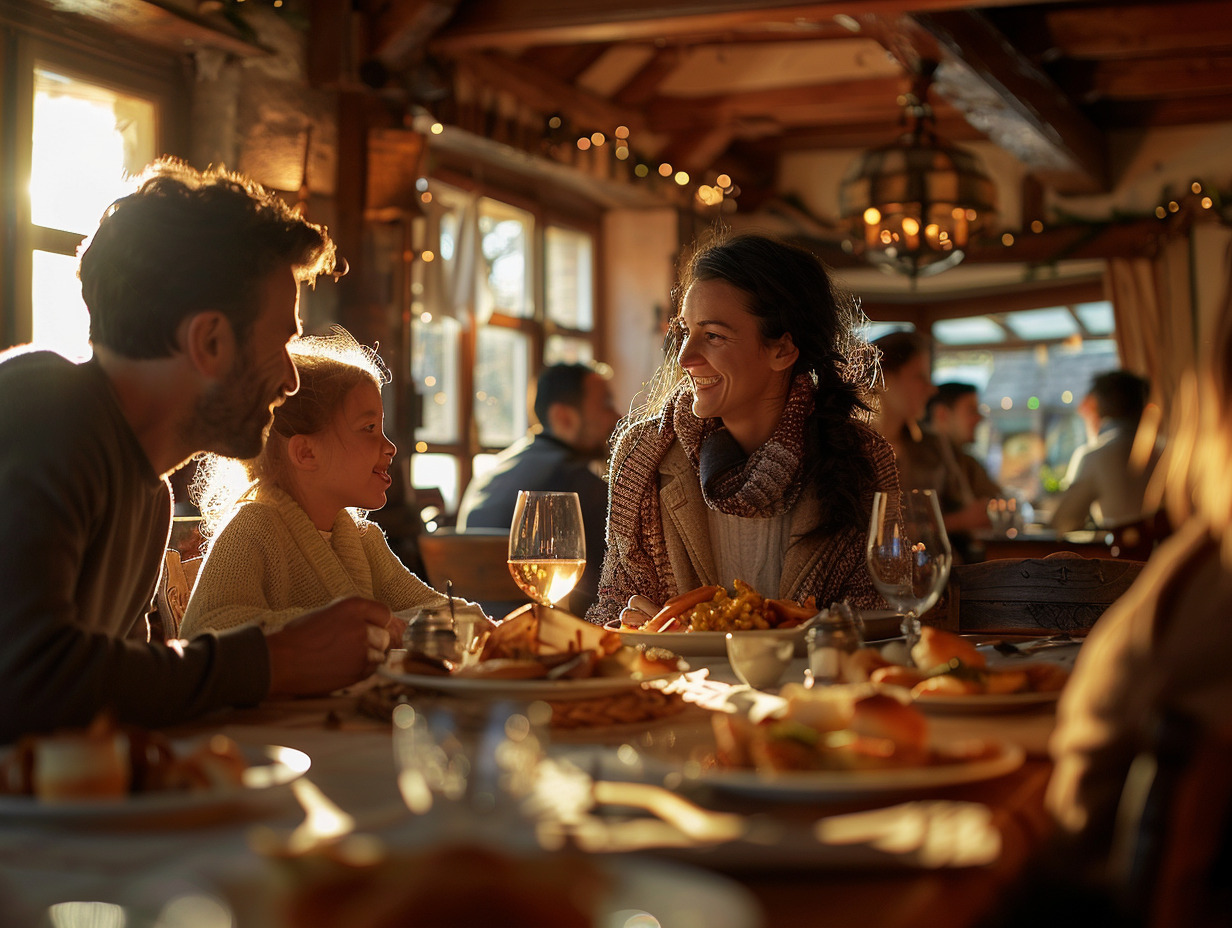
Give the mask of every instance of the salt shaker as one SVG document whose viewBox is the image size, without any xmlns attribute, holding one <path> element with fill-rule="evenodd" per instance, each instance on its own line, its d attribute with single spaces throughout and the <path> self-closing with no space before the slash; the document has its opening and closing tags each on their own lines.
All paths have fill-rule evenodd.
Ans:
<svg viewBox="0 0 1232 928">
<path fill-rule="evenodd" d="M 843 682 L 845 666 L 848 658 L 864 644 L 858 619 L 849 604 L 834 602 L 828 610 L 822 610 L 806 636 L 810 671 L 813 685 L 825 685 Z"/>
<path fill-rule="evenodd" d="M 403 646 L 409 650 L 430 657 L 457 662 L 460 658 L 458 638 L 453 620 L 447 608 L 429 608 L 420 609 L 408 622 L 403 638 Z"/>
</svg>

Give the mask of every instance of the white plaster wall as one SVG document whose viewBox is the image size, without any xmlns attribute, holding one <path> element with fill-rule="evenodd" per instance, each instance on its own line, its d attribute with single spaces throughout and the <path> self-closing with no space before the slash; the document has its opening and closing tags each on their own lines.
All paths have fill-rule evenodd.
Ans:
<svg viewBox="0 0 1232 928">
<path fill-rule="evenodd" d="M 606 273 L 604 298 L 608 311 L 606 322 L 607 361 L 613 368 L 612 392 L 618 408 L 626 412 L 644 384 L 649 381 L 661 360 L 665 316 L 670 310 L 670 293 L 675 277 L 675 262 L 678 250 L 676 211 L 669 209 L 645 210 L 619 209 L 605 213 L 603 228 Z"/>
<path fill-rule="evenodd" d="M 1055 197 L 1049 203 L 1081 218 L 1100 220 L 1118 212 L 1134 215 L 1148 215 L 1167 197 L 1181 197 L 1190 193 L 1189 185 L 1195 179 L 1224 191 L 1232 187 L 1232 160 L 1227 156 L 1232 144 L 1232 122 L 1198 126 L 1157 128 L 1148 132 L 1118 132 L 1111 135 L 1111 167 L 1115 186 L 1111 194 L 1081 197 Z"/>
</svg>

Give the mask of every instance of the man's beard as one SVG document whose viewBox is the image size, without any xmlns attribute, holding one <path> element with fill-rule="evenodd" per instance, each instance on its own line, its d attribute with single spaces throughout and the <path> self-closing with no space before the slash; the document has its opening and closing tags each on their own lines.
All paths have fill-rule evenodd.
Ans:
<svg viewBox="0 0 1232 928">
<path fill-rule="evenodd" d="M 244 357 L 238 377 L 214 386 L 200 397 L 195 408 L 196 427 L 201 450 L 211 451 L 227 457 L 249 459 L 256 457 L 262 450 L 272 418 L 270 405 L 278 396 L 270 396 L 270 386 L 260 378 L 249 358 Z"/>
</svg>

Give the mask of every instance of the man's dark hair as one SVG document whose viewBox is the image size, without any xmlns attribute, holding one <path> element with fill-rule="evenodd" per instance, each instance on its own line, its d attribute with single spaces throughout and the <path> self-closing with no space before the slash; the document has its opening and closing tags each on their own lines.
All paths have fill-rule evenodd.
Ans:
<svg viewBox="0 0 1232 928">
<path fill-rule="evenodd" d="M 548 413 L 552 404 L 561 403 L 579 410 L 584 402 L 586 378 L 597 372 L 591 367 L 582 363 L 552 365 L 544 368 L 537 379 L 533 404 L 534 415 L 546 431 L 549 427 Z"/>
<path fill-rule="evenodd" d="M 1149 381 L 1127 370 L 1113 370 L 1094 376 L 1089 393 L 1094 397 L 1100 418 L 1125 419 L 1137 422 L 1141 417 L 1149 395 L 1150 387 Z"/>
<path fill-rule="evenodd" d="M 937 405 L 944 405 L 951 410 L 960 397 L 971 394 L 978 394 L 978 388 L 972 384 L 960 382 L 947 382 L 936 386 L 936 392 L 928 399 L 926 417 L 930 421 L 933 416 L 933 411 Z"/>
<path fill-rule="evenodd" d="M 334 246 L 325 229 L 307 221 L 280 199 L 244 177 L 213 169 L 201 173 L 175 159 L 163 159 L 151 165 L 137 191 L 112 203 L 82 254 L 79 271 L 84 301 L 90 313 L 90 340 L 128 358 L 164 358 L 173 352 L 180 322 L 193 314 L 213 309 L 227 315 L 241 347 L 259 310 L 258 283 L 283 266 L 293 270 L 298 280 L 311 280 L 334 269 Z"/>
</svg>

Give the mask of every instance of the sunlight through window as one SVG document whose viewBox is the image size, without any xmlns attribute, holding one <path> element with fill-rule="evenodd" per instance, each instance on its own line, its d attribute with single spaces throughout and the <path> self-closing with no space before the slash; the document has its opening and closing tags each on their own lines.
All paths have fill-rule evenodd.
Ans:
<svg viewBox="0 0 1232 928">
<path fill-rule="evenodd" d="M 134 188 L 132 177 L 156 156 L 156 108 L 153 102 L 36 66 L 34 84 L 31 179 L 29 189 L 34 248 L 32 259 L 32 342 L 78 360 L 89 356 L 88 317 L 76 278 L 75 237 L 91 234 L 108 205 Z"/>
</svg>

